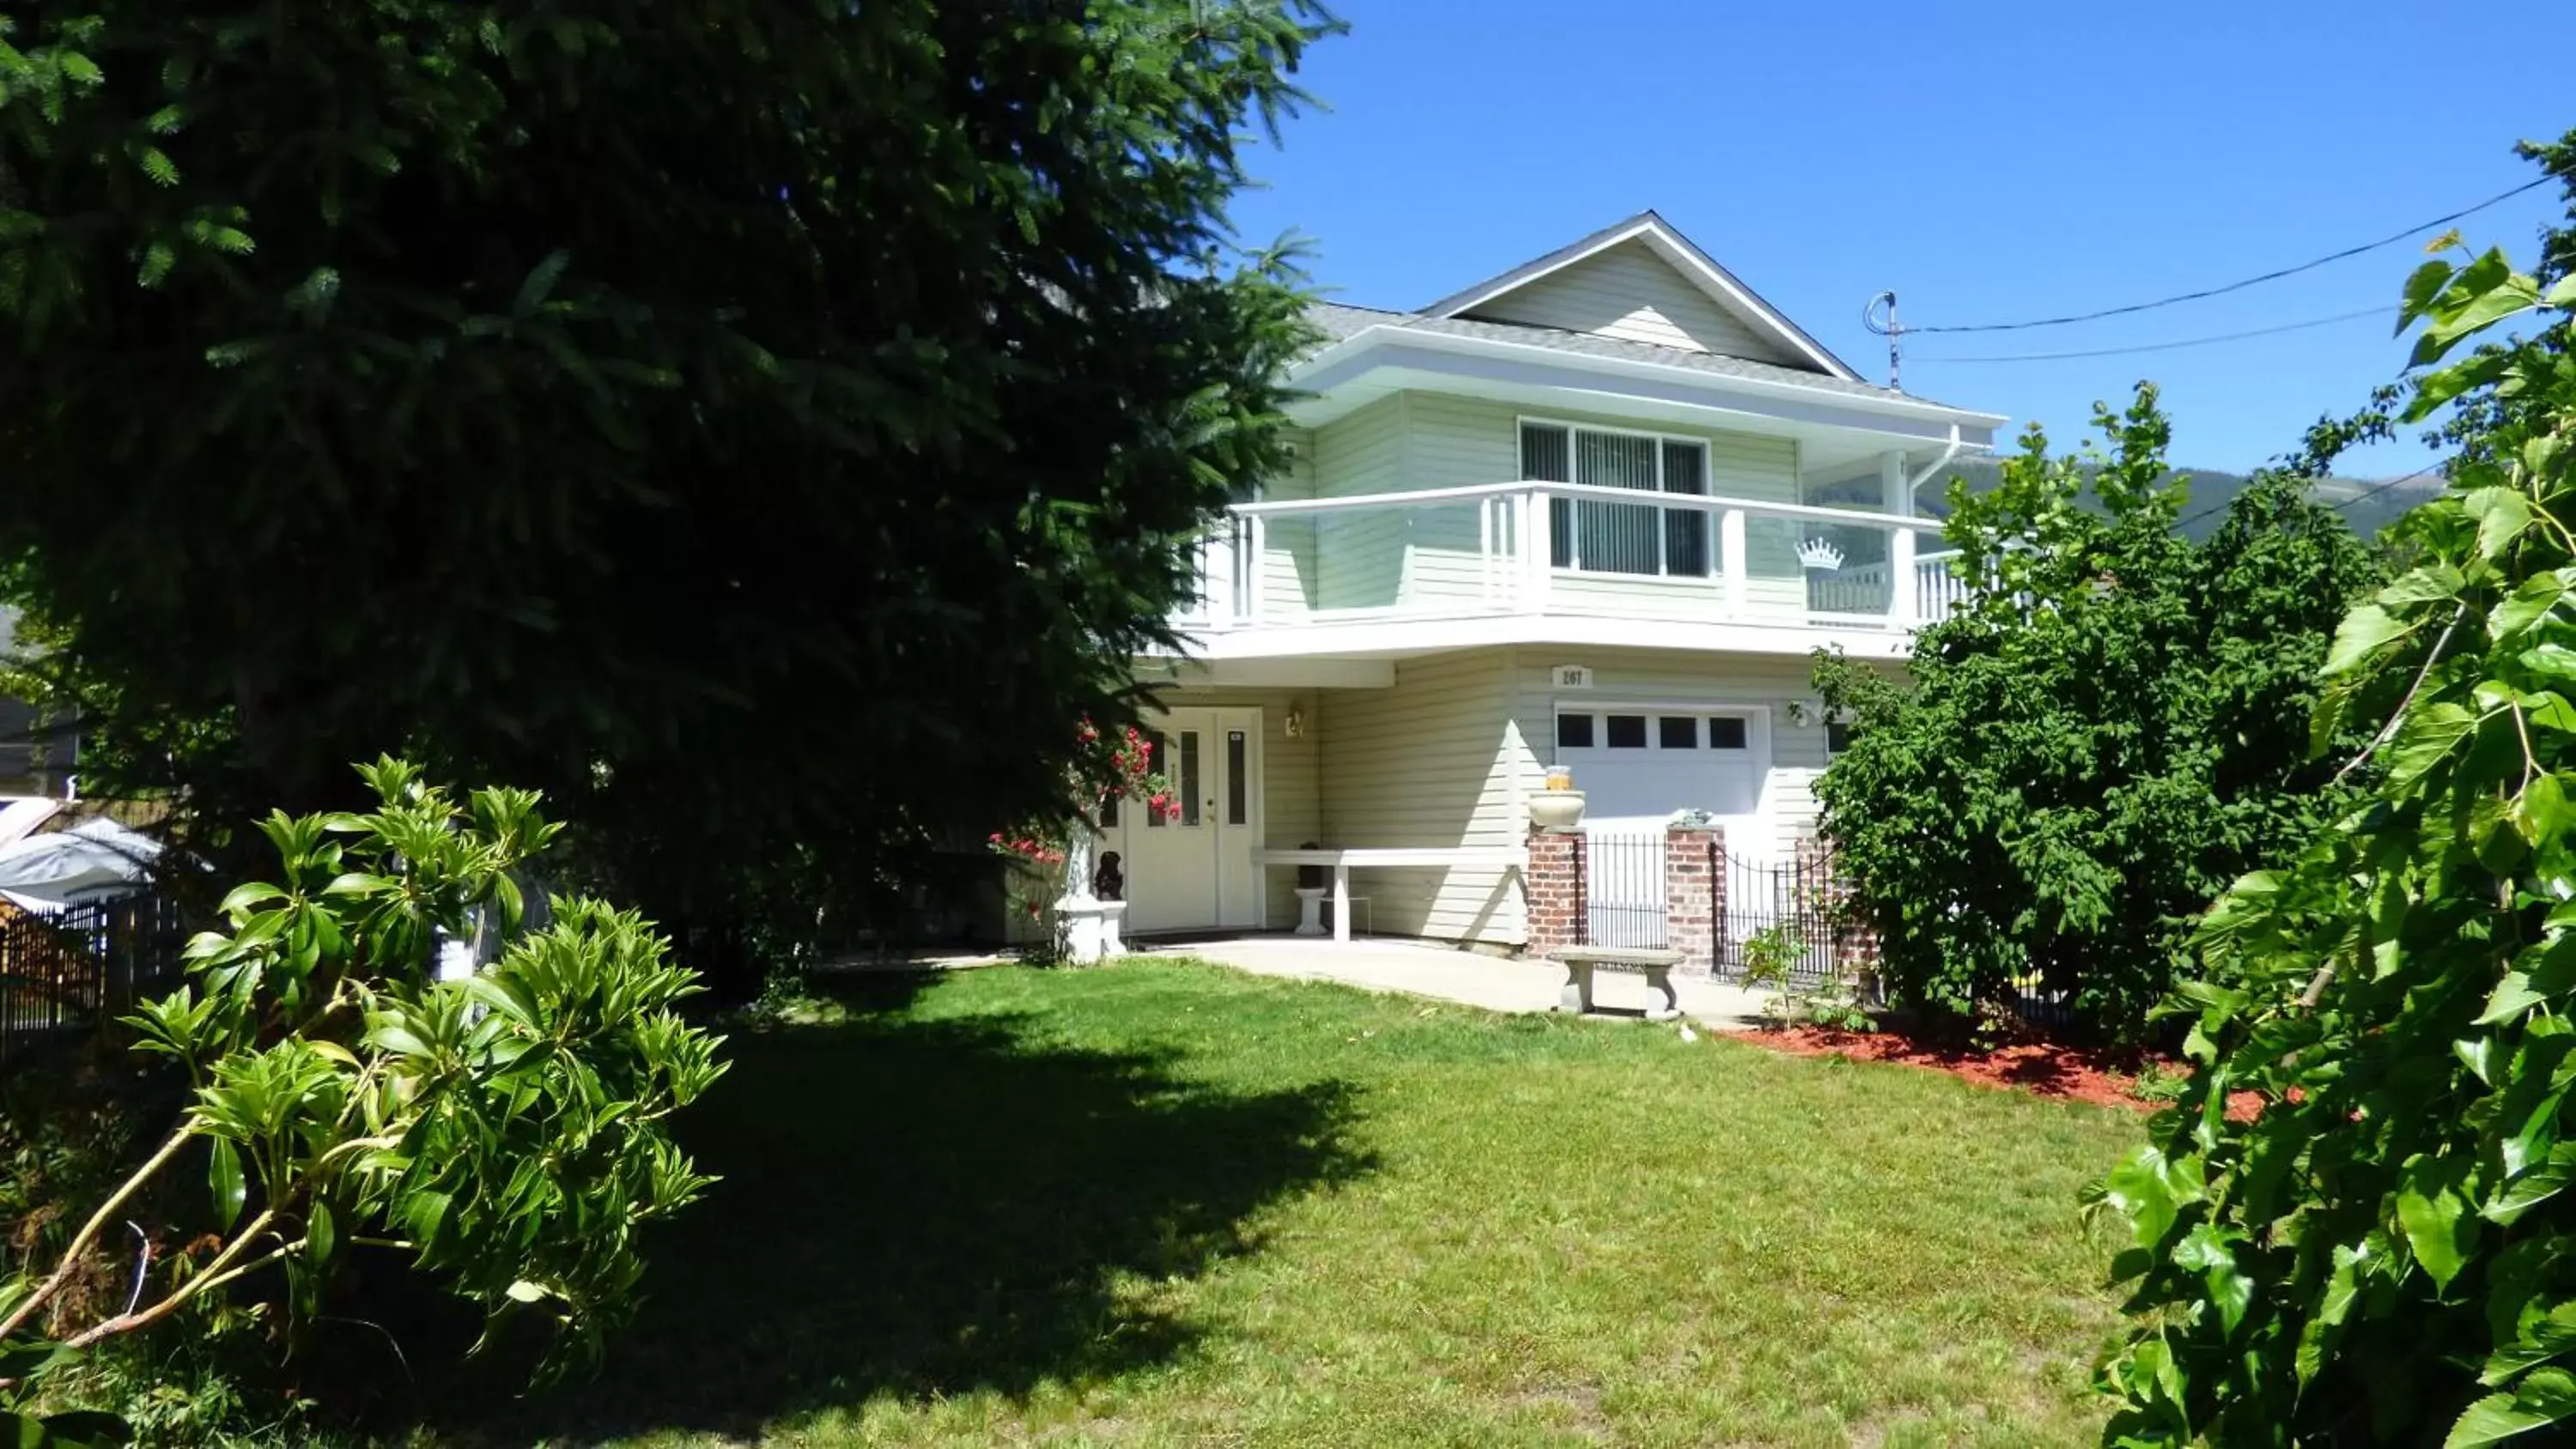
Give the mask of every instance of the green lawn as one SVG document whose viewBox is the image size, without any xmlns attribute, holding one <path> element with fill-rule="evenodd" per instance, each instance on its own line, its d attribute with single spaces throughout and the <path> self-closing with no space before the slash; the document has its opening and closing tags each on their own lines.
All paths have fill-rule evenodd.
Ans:
<svg viewBox="0 0 2576 1449">
<path fill-rule="evenodd" d="M 809 1444 L 1019 1443 L 1149 1445 L 1715 1444 L 2026 1445 L 2088 1442 L 2099 1422 L 2084 1368 L 2113 1326 L 2100 1253 L 2076 1225 L 2074 1193 L 2140 1134 L 2136 1117 L 1973 1087 L 1922 1071 L 1799 1058 L 1638 1024 L 1509 1017 L 1183 964 L 1137 963 L 1081 973 L 1000 969 L 958 974 L 735 1040 L 733 1073 L 688 1119 L 684 1136 L 725 1182 L 652 1245 L 651 1303 L 597 1382 L 498 1409 L 453 1408 L 435 1438 L 521 1443 L 538 1437 L 677 1446 L 768 1437 Z"/>
</svg>

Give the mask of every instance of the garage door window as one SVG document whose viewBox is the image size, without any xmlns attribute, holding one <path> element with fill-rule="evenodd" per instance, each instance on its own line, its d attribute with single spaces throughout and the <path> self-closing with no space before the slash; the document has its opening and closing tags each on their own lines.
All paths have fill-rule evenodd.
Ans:
<svg viewBox="0 0 2576 1449">
<path fill-rule="evenodd" d="M 1739 715 L 1707 716 L 1703 733 L 1702 716 L 1686 714 L 1595 714 L 1572 712 L 1556 715 L 1555 740 L 1559 749 L 1586 750 L 1602 747 L 1618 750 L 1693 751 L 1701 749 L 1740 751 L 1750 748 L 1748 718 Z"/>
</svg>

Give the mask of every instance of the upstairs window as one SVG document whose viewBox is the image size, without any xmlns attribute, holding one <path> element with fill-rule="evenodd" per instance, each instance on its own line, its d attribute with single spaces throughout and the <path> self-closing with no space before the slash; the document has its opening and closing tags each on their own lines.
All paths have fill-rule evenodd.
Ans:
<svg viewBox="0 0 2576 1449">
<path fill-rule="evenodd" d="M 1600 573 L 1705 578 L 1713 569 L 1708 513 L 1655 505 L 1554 499 L 1550 500 L 1551 562 L 1555 567 Z M 1709 485 L 1707 445 L 1700 441 L 1533 422 L 1520 426 L 1522 478 L 1659 494 L 1707 495 Z"/>
</svg>

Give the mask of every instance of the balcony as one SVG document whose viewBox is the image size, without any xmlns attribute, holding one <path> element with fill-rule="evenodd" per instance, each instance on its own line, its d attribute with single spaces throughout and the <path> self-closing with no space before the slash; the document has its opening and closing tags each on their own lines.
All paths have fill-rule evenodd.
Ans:
<svg viewBox="0 0 2576 1449">
<path fill-rule="evenodd" d="M 1485 485 L 1237 505 L 1201 545 L 1199 599 L 1175 621 L 1202 649 L 1219 654 L 1325 652 L 1558 639 L 1622 643 L 1622 627 L 1637 624 L 1675 645 L 1799 652 L 1830 642 L 1885 656 L 1901 656 L 1915 627 L 1946 617 L 1968 590 L 1938 544 L 1939 520 L 1750 499 L 1524 481 Z"/>
</svg>

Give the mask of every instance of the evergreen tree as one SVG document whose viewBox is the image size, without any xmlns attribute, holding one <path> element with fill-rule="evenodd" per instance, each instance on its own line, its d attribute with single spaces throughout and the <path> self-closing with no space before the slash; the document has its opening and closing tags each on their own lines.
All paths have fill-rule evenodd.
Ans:
<svg viewBox="0 0 2576 1449">
<path fill-rule="evenodd" d="M 1156 642 L 1190 582 L 1181 545 L 1230 487 L 1280 463 L 1279 367 L 1306 339 L 1284 259 L 1236 249 L 1224 220 L 1245 129 L 1293 111 L 1298 60 L 1334 23 L 1308 0 L 1011 0 L 840 5 L 582 0 L 524 2 L 43 0 L 9 8 L 0 62 L 0 544 L 50 657 L 50 687 L 89 713 L 91 776 L 112 787 L 175 787 L 218 820 L 252 800 L 327 805 L 352 759 L 409 749 L 444 771 L 516 779 L 548 790 L 610 868 L 710 966 L 745 939 L 746 881 L 784 881 L 809 929 L 818 886 L 887 892 L 910 882 L 937 831 L 1024 814 L 1057 788 L 1077 715 L 1116 715 L 1130 652 Z"/>
</svg>

